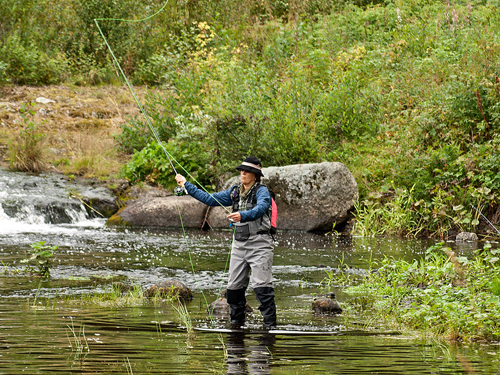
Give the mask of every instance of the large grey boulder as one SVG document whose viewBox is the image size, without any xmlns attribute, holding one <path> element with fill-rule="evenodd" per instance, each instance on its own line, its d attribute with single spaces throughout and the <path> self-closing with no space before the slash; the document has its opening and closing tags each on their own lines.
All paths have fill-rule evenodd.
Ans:
<svg viewBox="0 0 500 375">
<path fill-rule="evenodd" d="M 278 230 L 319 231 L 331 231 L 334 224 L 338 225 L 344 223 L 349 217 L 349 213 L 358 197 L 358 189 L 355 179 L 343 163 L 334 163 L 325 162 L 314 164 L 304 164 L 281 167 L 271 167 L 262 169 L 265 177 L 261 181 L 276 193 L 276 202 L 278 209 Z M 210 227 L 214 229 L 228 228 L 229 222 L 227 218 L 230 208 L 214 207 L 208 208 L 203 204 L 189 196 L 171 197 L 146 197 L 140 198 L 132 204 L 121 210 L 108 220 L 108 224 L 150 227 L 169 227 L 177 228 L 181 226 L 177 205 L 180 207 L 184 228 L 199 228 L 203 226 L 206 217 Z M 224 190 L 239 183 L 239 176 L 228 179 L 224 186 Z"/>
<path fill-rule="evenodd" d="M 130 205 L 120 210 L 107 221 L 108 225 L 144 227 L 180 228 L 183 224 L 184 228 L 200 228 L 203 224 L 206 209 L 205 205 L 189 196 L 168 196 L 170 197 L 145 198 L 139 199 Z M 179 214 L 179 208 L 182 219 L 182 225 Z"/>
<path fill-rule="evenodd" d="M 344 164 L 336 162 L 324 162 L 322 163 L 293 165 L 289 166 L 264 168 L 262 182 L 275 192 L 278 211 L 278 229 L 287 230 L 312 231 L 331 231 L 334 224 L 338 225 L 343 223 L 349 218 L 349 213 L 359 196 L 357 184 L 353 176 Z M 210 210 L 208 221 L 213 228 L 227 228 L 228 222 L 225 217 L 228 213 L 223 209 L 219 207 Z M 226 182 L 224 189 L 239 183 L 239 177 L 233 177 Z"/>
</svg>

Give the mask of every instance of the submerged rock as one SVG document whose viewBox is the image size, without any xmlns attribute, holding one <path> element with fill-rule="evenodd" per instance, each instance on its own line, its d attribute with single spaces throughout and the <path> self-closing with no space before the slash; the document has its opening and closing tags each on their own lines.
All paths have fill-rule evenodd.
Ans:
<svg viewBox="0 0 500 375">
<path fill-rule="evenodd" d="M 338 303 L 335 299 L 335 295 L 332 291 L 322 296 L 317 297 L 312 303 L 312 308 L 314 313 L 319 314 L 338 314 L 342 313 L 342 309 Z"/>
<path fill-rule="evenodd" d="M 220 294 L 219 298 L 211 303 L 208 307 L 207 310 L 208 313 L 217 318 L 229 318 L 229 305 L 227 302 L 227 291 L 223 290 Z M 246 314 L 251 313 L 254 311 L 247 301 L 246 306 Z"/>
<path fill-rule="evenodd" d="M 193 298 L 192 292 L 185 284 L 178 280 L 172 279 L 168 279 L 150 287 L 144 294 L 147 297 L 154 297 L 177 298 L 182 301 L 191 301 Z"/>
<path fill-rule="evenodd" d="M 458 234 L 456 238 L 456 242 L 471 242 L 478 241 L 478 237 L 475 233 L 467 232 L 462 232 Z"/>
</svg>

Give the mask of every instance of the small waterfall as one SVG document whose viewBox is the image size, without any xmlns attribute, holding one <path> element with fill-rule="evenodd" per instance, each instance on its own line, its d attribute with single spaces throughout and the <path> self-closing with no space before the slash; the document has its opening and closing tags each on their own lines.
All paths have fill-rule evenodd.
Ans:
<svg viewBox="0 0 500 375">
<path fill-rule="evenodd" d="M 75 189 L 75 185 L 68 182 L 61 176 L 53 174 L 32 175 L 27 173 L 9 172 L 0 169 L 0 230 L 15 230 L 18 226 L 28 225 L 77 224 L 89 220 L 90 217 L 83 203 L 79 200 L 70 197 L 70 193 Z"/>
</svg>

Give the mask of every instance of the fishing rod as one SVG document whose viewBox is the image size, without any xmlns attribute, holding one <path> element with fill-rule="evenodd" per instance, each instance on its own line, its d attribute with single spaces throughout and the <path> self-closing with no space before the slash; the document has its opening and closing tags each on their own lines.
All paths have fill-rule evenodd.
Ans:
<svg viewBox="0 0 500 375">
<path fill-rule="evenodd" d="M 470 205 L 471 207 L 475 209 L 484 220 L 500 235 L 500 231 L 483 215 L 478 209 L 471 204 Z"/>
<path fill-rule="evenodd" d="M 231 213 L 229 209 L 222 204 L 195 179 L 166 149 L 150 119 L 150 117 L 145 109 L 140 102 L 134 90 L 107 40 L 99 25 L 98 21 L 109 21 L 132 22 L 142 22 L 151 19 L 161 12 L 167 6 L 168 2 L 167 0 L 164 5 L 155 13 L 145 18 L 134 20 L 115 18 L 96 18 L 94 21 L 112 57 L 114 62 L 118 68 L 127 86 L 138 106 L 140 110 L 143 114 L 150 129 L 154 137 L 164 152 L 176 176 L 178 174 L 173 162 L 174 160 L 188 176 L 198 183 L 198 185 L 216 201 L 226 212 Z M 178 196 L 188 193 L 185 187 L 177 186 L 174 190 L 174 194 Z"/>
<path fill-rule="evenodd" d="M 187 175 L 200 185 L 201 188 L 206 192 L 222 207 L 228 212 L 230 213 L 229 209 L 223 205 L 210 193 L 168 152 L 161 141 L 157 132 L 151 121 L 149 116 L 145 109 L 140 102 L 134 90 L 107 40 L 99 25 L 98 21 L 109 21 L 132 22 L 140 22 L 148 20 L 154 17 L 162 11 L 168 5 L 168 1 L 155 13 L 147 17 L 136 20 L 132 20 L 109 18 L 96 18 L 94 21 L 112 57 L 122 76 L 125 81 L 128 88 L 142 113 L 145 117 L 147 123 L 154 137 L 164 152 L 176 176 L 178 173 L 172 161 L 173 159 Z M 195 281 L 199 285 L 196 275 L 190 249 L 182 219 L 182 217 L 179 205 L 177 203 L 177 207 L 186 244 L 188 250 L 189 260 Z M 178 196 L 188 193 L 185 187 L 177 186 L 174 190 L 174 194 Z M 225 266 L 224 272 L 225 274 L 228 267 L 230 257 L 230 253 L 228 253 Z M 200 288 L 203 297 L 208 308 L 209 305 L 206 296 L 202 289 Z M 209 314 L 212 323 L 215 323 L 212 313 Z M 222 290 L 222 285 L 218 293 Z"/>
</svg>

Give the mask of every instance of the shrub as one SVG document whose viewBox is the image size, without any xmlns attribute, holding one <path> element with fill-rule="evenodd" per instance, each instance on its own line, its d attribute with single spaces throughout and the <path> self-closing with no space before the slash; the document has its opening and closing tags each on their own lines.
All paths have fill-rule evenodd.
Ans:
<svg viewBox="0 0 500 375">
<path fill-rule="evenodd" d="M 23 127 L 9 144 L 9 149 L 10 167 L 15 170 L 32 172 L 35 173 L 42 171 L 45 166 L 43 145 L 44 135 L 39 131 L 38 127 L 30 117 L 35 115 L 35 104 L 29 104 L 28 106 L 24 105 L 20 109 L 24 124 Z"/>
<path fill-rule="evenodd" d="M 128 164 L 124 168 L 122 172 L 124 177 L 133 183 L 137 183 L 142 181 L 153 184 L 169 188 L 176 186 L 174 179 L 175 175 L 167 156 L 161 146 L 157 142 L 153 141 L 140 151 L 135 153 Z M 206 165 L 208 165 L 208 160 L 207 156 L 200 147 L 193 144 L 185 144 L 181 142 L 171 142 L 173 143 L 163 144 L 176 168 L 178 173 L 186 174 L 188 173 L 202 185 L 207 187 L 214 188 L 206 177 Z"/>
<path fill-rule="evenodd" d="M 50 57 L 44 52 L 39 50 L 35 44 L 25 45 L 21 40 L 19 36 L 15 35 L 9 37 L 6 42 L 0 50 L 0 57 L 3 63 L 3 72 L 0 76 L 4 81 L 11 82 L 15 84 L 29 84 L 34 85 L 58 83 L 65 79 L 68 73 L 68 64 L 66 59 L 63 54 L 56 52 L 50 55 L 54 57 Z"/>
</svg>

